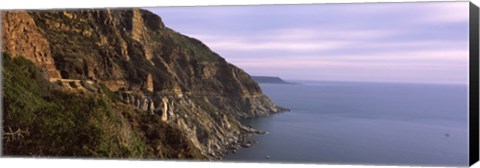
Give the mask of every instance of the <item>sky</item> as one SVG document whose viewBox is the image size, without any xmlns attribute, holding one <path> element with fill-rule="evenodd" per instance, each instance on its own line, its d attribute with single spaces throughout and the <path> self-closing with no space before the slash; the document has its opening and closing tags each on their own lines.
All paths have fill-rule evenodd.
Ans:
<svg viewBox="0 0 480 168">
<path fill-rule="evenodd" d="M 422 3 L 374 3 L 350 4 L 281 5 L 188 7 L 164 7 L 147 9 L 160 16 L 167 27 L 181 33 L 200 40 L 229 62 L 244 70 L 251 75 L 276 76 L 289 80 L 350 81 L 424 83 L 468 84 L 468 2 L 424 2 Z"/>
</svg>

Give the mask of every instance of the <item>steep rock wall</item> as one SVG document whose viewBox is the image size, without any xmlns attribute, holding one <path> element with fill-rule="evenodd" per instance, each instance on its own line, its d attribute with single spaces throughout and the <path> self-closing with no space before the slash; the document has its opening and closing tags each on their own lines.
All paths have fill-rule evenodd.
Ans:
<svg viewBox="0 0 480 168">
<path fill-rule="evenodd" d="M 60 77 L 54 65 L 54 61 L 52 57 L 49 43 L 41 33 L 39 33 L 36 25 L 34 21 L 27 12 L 19 12 L 11 13 L 7 12 L 3 13 L 2 11 L 1 19 L 2 29 L 2 51 L 10 53 L 14 57 L 18 56 L 22 56 L 30 60 L 40 67 L 46 71 L 48 76 L 54 78 Z"/>
<path fill-rule="evenodd" d="M 49 74 L 49 78 L 54 79 L 91 80 L 98 84 L 102 84 L 118 94 L 129 92 L 138 93 L 142 96 L 120 95 L 125 104 L 152 113 L 166 113 L 170 114 L 164 121 L 182 129 L 183 134 L 206 156 L 219 159 L 229 146 L 239 142 L 240 135 L 251 130 L 239 123 L 237 119 L 267 115 L 285 110 L 276 106 L 261 90 L 257 83 L 244 71 L 229 63 L 198 40 L 178 33 L 164 25 L 160 17 L 146 10 L 105 9 L 98 10 L 46 11 L 8 12 L 2 13 L 2 34 L 4 38 L 2 51 L 8 52 L 15 56 L 23 56 L 31 60 Z M 164 110 L 162 104 L 164 99 L 168 100 L 168 109 Z"/>
</svg>

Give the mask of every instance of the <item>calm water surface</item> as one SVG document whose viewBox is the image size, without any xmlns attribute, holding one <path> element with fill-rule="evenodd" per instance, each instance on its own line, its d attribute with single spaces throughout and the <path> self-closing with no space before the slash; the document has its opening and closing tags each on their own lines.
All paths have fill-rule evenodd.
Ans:
<svg viewBox="0 0 480 168">
<path fill-rule="evenodd" d="M 268 134 L 252 137 L 261 143 L 253 147 L 240 149 L 237 153 L 227 155 L 223 160 L 232 161 L 277 162 L 331 163 L 338 164 L 425 165 L 466 166 L 468 162 L 468 147 L 467 86 L 459 85 L 401 84 L 375 83 L 323 82 L 311 82 L 297 85 L 261 84 L 262 89 L 277 105 L 289 108 L 291 112 L 281 113 L 268 117 L 246 120 L 242 122 L 260 130 L 268 131 Z"/>
</svg>

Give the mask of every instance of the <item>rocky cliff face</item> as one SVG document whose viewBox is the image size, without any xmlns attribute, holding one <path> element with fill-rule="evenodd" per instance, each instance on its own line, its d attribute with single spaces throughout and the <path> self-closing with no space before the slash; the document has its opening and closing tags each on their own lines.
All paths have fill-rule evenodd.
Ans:
<svg viewBox="0 0 480 168">
<path fill-rule="evenodd" d="M 165 26 L 160 17 L 147 11 L 139 9 L 125 10 L 121 9 L 115 10 L 100 10 L 52 11 L 28 11 L 2 12 L 2 51 L 8 53 L 14 57 L 25 57 L 44 70 L 51 82 L 68 80 L 87 81 L 93 85 L 101 85 L 120 96 L 121 104 L 143 112 L 162 116 L 162 121 L 178 128 L 191 144 L 208 158 L 218 158 L 225 153 L 228 147 L 239 143 L 242 133 L 251 132 L 252 130 L 240 124 L 237 119 L 250 117 L 265 116 L 282 110 L 263 94 L 257 83 L 244 71 L 229 63 L 198 40 L 178 33 Z M 102 94 L 97 92 L 86 89 L 87 94 Z"/>
<path fill-rule="evenodd" d="M 58 78 L 59 75 L 55 68 L 49 43 L 45 38 L 39 31 L 36 26 L 35 22 L 29 14 L 25 12 L 17 12 L 13 13 L 2 13 L 2 21 L 1 19 L 2 27 L 2 51 L 6 51 L 10 53 L 14 56 L 21 55 L 35 63 L 38 66 L 43 68 L 47 72 L 48 76 L 54 78 Z"/>
</svg>

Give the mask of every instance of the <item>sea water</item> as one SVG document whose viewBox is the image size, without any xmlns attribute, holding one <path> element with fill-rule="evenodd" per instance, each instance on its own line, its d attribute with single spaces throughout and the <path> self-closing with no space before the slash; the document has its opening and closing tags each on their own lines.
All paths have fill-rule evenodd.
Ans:
<svg viewBox="0 0 480 168">
<path fill-rule="evenodd" d="M 242 148 L 235 153 L 226 155 L 224 160 L 229 161 L 243 162 L 247 161 L 256 162 L 303 163 L 396 165 L 468 166 L 468 85 L 412 84 L 377 83 L 335 82 L 301 82 L 295 85 L 277 84 L 261 84 L 262 91 L 271 98 L 277 105 L 291 109 L 290 112 L 280 113 L 267 117 L 245 120 L 241 122 L 260 130 L 267 131 L 268 134 L 251 137 L 261 143 L 249 148 Z"/>
</svg>

